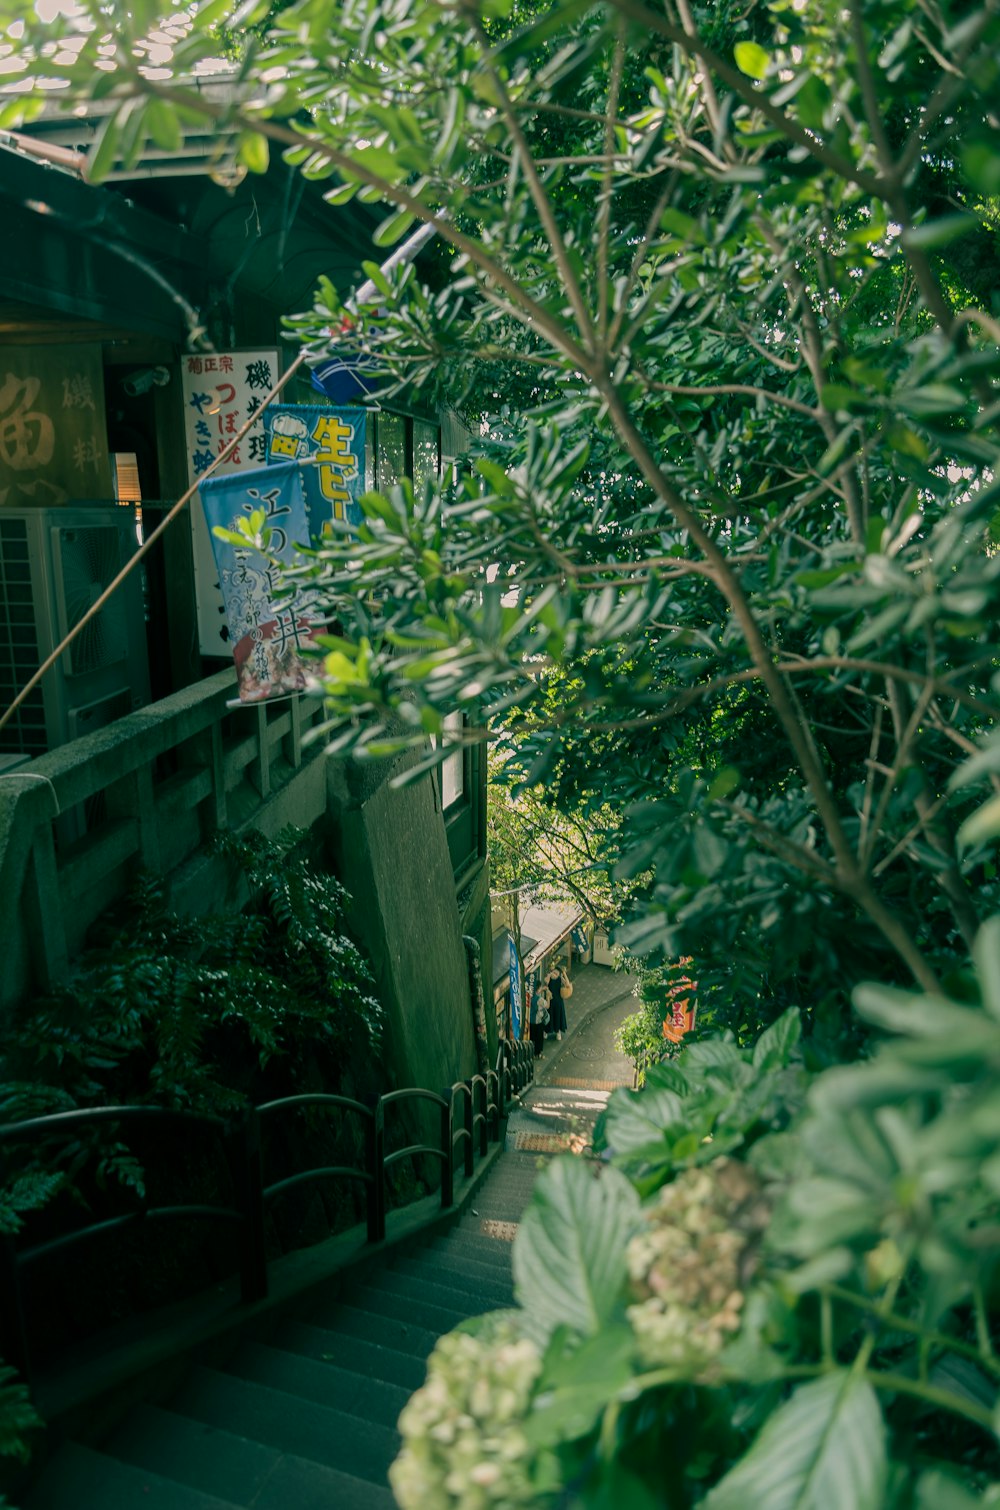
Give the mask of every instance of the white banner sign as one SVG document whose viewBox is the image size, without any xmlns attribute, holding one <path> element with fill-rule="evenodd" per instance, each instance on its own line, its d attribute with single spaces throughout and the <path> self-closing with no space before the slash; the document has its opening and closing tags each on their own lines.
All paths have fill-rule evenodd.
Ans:
<svg viewBox="0 0 1000 1510">
<path fill-rule="evenodd" d="M 262 403 L 281 372 L 277 350 L 184 355 L 181 360 L 186 452 L 189 482 L 195 482 Z M 195 584 L 201 654 L 226 658 L 232 656 L 214 552 L 201 506 L 191 508 Z M 235 474 L 264 464 L 266 437 L 262 423 L 251 430 L 232 455 L 213 475 Z"/>
</svg>

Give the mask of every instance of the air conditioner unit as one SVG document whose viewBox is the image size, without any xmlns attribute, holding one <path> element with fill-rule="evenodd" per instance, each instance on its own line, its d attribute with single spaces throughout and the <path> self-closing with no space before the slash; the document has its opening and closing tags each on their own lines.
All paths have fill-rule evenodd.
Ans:
<svg viewBox="0 0 1000 1510">
<path fill-rule="evenodd" d="M 133 509 L 115 505 L 70 504 L 56 508 L 20 509 L 0 508 L 0 708 L 5 708 L 116 575 L 137 548 Z M 103 726 L 149 702 L 149 680 L 141 573 L 137 568 L 63 654 L 0 732 L 0 750 L 35 756 Z"/>
</svg>

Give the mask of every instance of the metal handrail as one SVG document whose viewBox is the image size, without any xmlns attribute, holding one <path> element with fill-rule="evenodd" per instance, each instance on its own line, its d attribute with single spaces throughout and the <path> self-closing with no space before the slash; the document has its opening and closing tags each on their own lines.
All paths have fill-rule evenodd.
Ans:
<svg viewBox="0 0 1000 1510">
<path fill-rule="evenodd" d="M 19 1272 L 30 1264 L 100 1234 L 151 1221 L 190 1219 L 221 1221 L 241 1226 L 241 1298 L 244 1304 L 265 1298 L 268 1292 L 264 1213 L 267 1202 L 309 1180 L 334 1177 L 356 1180 L 366 1187 L 368 1242 L 383 1242 L 386 1234 L 385 1170 L 406 1157 L 428 1156 L 441 1162 L 441 1209 L 454 1205 L 455 1143 L 462 1147 L 464 1176 L 474 1174 L 476 1154 L 486 1156 L 491 1135 L 496 1141 L 510 1100 L 533 1078 L 533 1052 L 526 1041 L 500 1040 L 495 1069 L 452 1084 L 441 1093 L 417 1086 L 389 1091 L 366 1104 L 352 1098 L 324 1093 L 296 1095 L 265 1102 L 231 1122 L 212 1114 L 143 1105 L 108 1106 L 51 1113 L 0 1126 L 0 1148 L 20 1142 L 39 1144 L 88 1124 L 158 1122 L 199 1127 L 222 1138 L 228 1147 L 236 1191 L 235 1206 L 189 1205 L 150 1207 L 140 1201 L 134 1211 L 96 1222 L 21 1250 L 10 1236 L 0 1236 L 0 1356 L 29 1380 L 31 1360 Z M 316 1166 L 265 1186 L 262 1178 L 261 1121 L 278 1112 L 306 1105 L 360 1115 L 365 1129 L 365 1166 Z M 385 1108 L 415 1101 L 429 1103 L 440 1110 L 439 1143 L 415 1143 L 385 1154 Z M 455 1102 L 462 1103 L 461 1125 L 456 1127 Z"/>
</svg>

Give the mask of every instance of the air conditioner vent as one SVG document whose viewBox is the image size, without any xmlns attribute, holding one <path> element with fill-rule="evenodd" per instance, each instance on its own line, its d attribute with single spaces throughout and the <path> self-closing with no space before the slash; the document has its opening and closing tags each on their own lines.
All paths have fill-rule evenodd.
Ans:
<svg viewBox="0 0 1000 1510">
<path fill-rule="evenodd" d="M 0 509 L 0 708 L 9 704 L 113 579 L 136 548 L 133 512 L 115 505 L 80 503 L 51 508 Z M 122 584 L 90 625 L 59 659 L 0 732 L 0 751 L 38 755 L 149 701 L 149 682 L 140 572 L 136 571 Z"/>
<path fill-rule="evenodd" d="M 60 602 L 63 634 L 68 632 L 94 604 L 119 571 L 122 564 L 122 537 L 119 529 L 102 527 L 58 528 L 53 531 L 54 556 L 61 588 Z M 128 654 L 128 627 L 127 604 L 122 595 L 116 593 L 95 618 L 88 623 L 69 649 L 70 674 L 75 675 L 98 670 L 125 660 Z"/>
</svg>

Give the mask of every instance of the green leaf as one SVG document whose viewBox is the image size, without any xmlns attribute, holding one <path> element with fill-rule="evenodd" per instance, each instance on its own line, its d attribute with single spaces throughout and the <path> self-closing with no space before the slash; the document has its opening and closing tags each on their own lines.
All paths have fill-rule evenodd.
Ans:
<svg viewBox="0 0 1000 1510">
<path fill-rule="evenodd" d="M 839 1369 L 801 1387 L 767 1422 L 751 1449 L 706 1497 L 703 1510 L 883 1510 L 883 1495 L 887 1474 L 885 1428 L 878 1400 L 870 1384 L 846 1370 Z"/>
<path fill-rule="evenodd" d="M 921 1474 L 917 1484 L 915 1510 L 983 1510 L 984 1505 L 997 1503 L 996 1495 L 990 1494 L 983 1499 L 951 1474 L 937 1469 L 932 1469 Z"/>
<path fill-rule="evenodd" d="M 820 393 L 821 403 L 826 410 L 834 411 L 849 410 L 853 405 L 864 402 L 864 395 L 846 385 L 835 383 L 823 384 Z"/>
<path fill-rule="evenodd" d="M 409 230 L 416 218 L 410 210 L 399 210 L 382 221 L 375 231 L 373 237 L 374 244 L 380 246 L 389 246 L 400 240 Z"/>
<path fill-rule="evenodd" d="M 626 1276 L 625 1249 L 639 1222 L 639 1198 L 629 1181 L 615 1169 L 605 1167 L 599 1175 L 578 1158 L 566 1157 L 555 1160 L 541 1175 L 520 1224 L 513 1254 L 515 1294 L 541 1335 L 547 1336 L 563 1323 L 581 1336 L 595 1336 L 617 1310 Z"/>
<path fill-rule="evenodd" d="M 956 212 L 924 223 L 920 226 L 912 227 L 903 233 L 901 238 L 902 244 L 906 247 L 924 250 L 933 249 L 946 245 L 977 227 L 979 223 L 977 216 L 963 212 Z"/>
<path fill-rule="evenodd" d="M 89 182 L 96 184 L 101 183 L 114 166 L 119 157 L 122 135 L 121 111 L 113 111 L 106 119 L 101 129 L 96 143 L 88 155 L 86 173 Z"/>
<path fill-rule="evenodd" d="M 560 1326 L 552 1335 L 536 1390 L 532 1412 L 525 1429 L 529 1441 L 536 1446 L 552 1446 L 577 1439 L 591 1429 L 598 1415 L 631 1379 L 635 1339 L 631 1328 L 623 1322 L 603 1327 L 599 1334 L 581 1343 L 569 1329 Z"/>
<path fill-rule="evenodd" d="M 660 225 L 662 229 L 673 233 L 685 241 L 697 245 L 704 245 L 706 241 L 705 234 L 698 222 L 692 217 L 677 209 L 669 208 L 661 215 Z"/>
<path fill-rule="evenodd" d="M 767 74 L 770 63 L 769 54 L 757 43 L 750 41 L 740 41 L 734 48 L 734 57 L 737 65 L 741 72 L 756 80 L 762 80 Z"/>
<path fill-rule="evenodd" d="M 642 1153 L 647 1157 L 667 1157 L 667 1130 L 683 1126 L 685 1117 L 684 1102 L 672 1089 L 654 1087 L 648 1084 L 641 1093 L 621 1089 L 613 1092 L 607 1107 L 606 1134 L 609 1146 L 616 1155 Z"/>
<path fill-rule="evenodd" d="M 754 1069 L 769 1069 L 788 1066 L 792 1055 L 801 1038 L 801 1018 L 797 1008 L 790 1008 L 783 1015 L 761 1034 L 754 1048 L 752 1062 Z"/>
<path fill-rule="evenodd" d="M 953 791 L 977 781 L 980 777 L 1000 771 L 1000 736 L 994 735 L 985 742 L 978 751 L 954 770 L 949 778 L 947 785 L 948 790 Z"/>
<path fill-rule="evenodd" d="M 246 166 L 249 171 L 256 174 L 266 173 L 269 165 L 269 146 L 267 138 L 262 133 L 245 131 L 239 135 L 237 147 L 237 160 Z"/>
<path fill-rule="evenodd" d="M 183 139 L 181 126 L 176 110 L 169 102 L 158 99 L 152 99 L 147 107 L 145 121 L 147 130 L 154 143 L 166 151 L 173 153 L 179 152 Z"/>
<path fill-rule="evenodd" d="M 995 1054 L 1000 1046 L 997 1023 L 982 1011 L 958 1005 L 947 998 L 929 993 L 910 993 L 890 987 L 862 983 L 854 990 L 853 1001 L 860 1016 L 886 1031 L 902 1035 L 910 1042 L 895 1051 L 917 1063 L 956 1063 L 963 1059 Z"/>
<path fill-rule="evenodd" d="M 992 798 L 968 817 L 961 825 L 956 836 L 957 845 L 961 849 L 972 848 L 1000 836 L 1000 794 Z"/>
<path fill-rule="evenodd" d="M 1000 154 L 995 141 L 980 140 L 971 142 L 961 150 L 961 159 L 964 171 L 969 182 L 982 193 L 990 197 L 1000 195 Z"/>
<path fill-rule="evenodd" d="M 1000 915 L 996 915 L 982 924 L 977 934 L 972 951 L 980 986 L 983 1005 L 993 1018 L 1000 1020 Z"/>
</svg>

